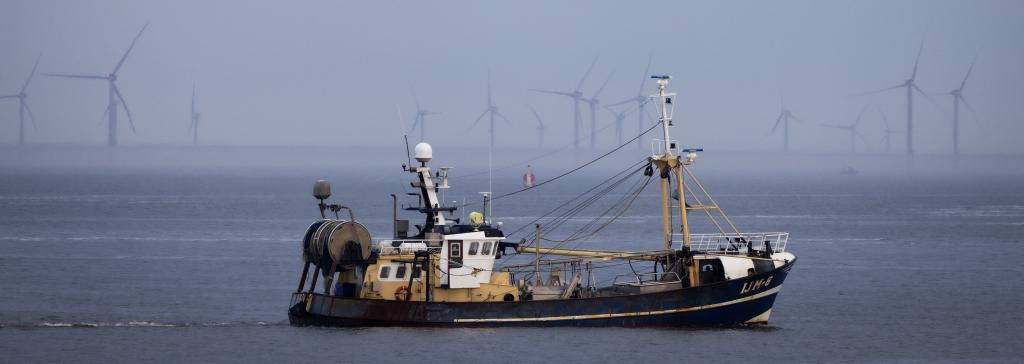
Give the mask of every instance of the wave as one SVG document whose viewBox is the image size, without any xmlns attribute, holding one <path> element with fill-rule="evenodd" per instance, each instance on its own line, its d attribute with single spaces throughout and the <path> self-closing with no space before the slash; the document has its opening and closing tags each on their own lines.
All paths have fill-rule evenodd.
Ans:
<svg viewBox="0 0 1024 364">
<path fill-rule="evenodd" d="M 251 237 L 241 236 L 218 238 L 192 237 L 172 237 L 150 236 L 141 237 L 135 236 L 61 236 L 48 237 L 28 236 L 0 236 L 0 241 L 36 242 L 45 241 L 160 241 L 183 242 L 209 242 L 213 243 L 230 242 L 298 242 L 297 237 Z"/>
<path fill-rule="evenodd" d="M 1024 205 L 990 205 L 988 206 L 944 208 L 931 210 L 927 213 L 935 216 L 954 217 L 1024 217 Z"/>
<path fill-rule="evenodd" d="M 52 328 L 171 328 L 194 327 L 235 327 L 258 326 L 283 326 L 288 324 L 287 321 L 274 322 L 262 321 L 256 321 L 242 322 L 242 321 L 230 322 L 163 322 L 139 320 L 131 321 L 97 322 L 50 322 L 28 323 L 0 323 L 0 328 L 15 328 L 28 329 L 37 328 L 41 329 Z"/>
</svg>

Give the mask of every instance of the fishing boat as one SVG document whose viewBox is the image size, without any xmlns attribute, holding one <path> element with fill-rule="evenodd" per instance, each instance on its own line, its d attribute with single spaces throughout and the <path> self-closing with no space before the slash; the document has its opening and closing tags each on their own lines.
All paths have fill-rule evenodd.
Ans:
<svg viewBox="0 0 1024 364">
<path fill-rule="evenodd" d="M 411 233 L 408 220 L 399 219 L 398 196 L 392 195 L 393 227 L 390 236 L 375 238 L 356 219 L 351 206 L 327 203 L 331 193 L 328 181 L 317 181 L 313 190 L 322 216 L 307 227 L 300 246 L 304 265 L 297 289 L 292 293 L 288 315 L 292 325 L 343 326 L 422 326 L 447 327 L 556 326 L 688 326 L 766 324 L 782 286 L 797 258 L 786 250 L 788 232 L 741 232 L 691 171 L 700 148 L 678 148 L 670 133 L 675 94 L 666 92 L 670 76 L 654 76 L 659 92 L 651 97 L 660 108 L 658 121 L 647 133 L 659 128 L 663 138 L 654 140 L 652 152 L 636 165 L 587 191 L 627 178 L 638 178 L 638 190 L 610 209 L 609 217 L 580 234 L 558 239 L 541 218 L 526 227 L 529 238 L 511 239 L 488 213 L 495 200 L 544 185 L 551 180 L 500 196 L 482 193 L 483 211 L 470 213 L 466 222 L 456 215 L 457 207 L 446 206 L 438 195 L 449 187 L 449 167 L 431 168 L 433 148 L 425 142 L 414 147 L 417 166 L 407 165 L 404 169 L 415 177 L 411 185 L 417 203 L 403 209 L 424 217 Z M 660 222 L 659 241 L 646 243 L 653 249 L 637 250 L 584 249 L 564 245 L 568 241 L 585 242 L 617 219 L 653 180 L 660 186 Z M 595 270 L 615 264 L 647 263 L 653 271 L 622 274 L 603 285 L 594 279 Z M 692 215 L 704 215 L 716 230 L 709 233 L 690 233 Z M 500 264 L 513 257 L 526 262 Z M 639 246 L 644 242 L 624 242 L 622 246 Z"/>
</svg>

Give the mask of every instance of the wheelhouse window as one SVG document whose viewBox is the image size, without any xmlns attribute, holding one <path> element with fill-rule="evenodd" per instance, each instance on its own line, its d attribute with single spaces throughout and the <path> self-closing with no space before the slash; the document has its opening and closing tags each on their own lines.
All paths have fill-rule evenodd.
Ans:
<svg viewBox="0 0 1024 364">
<path fill-rule="evenodd" d="M 380 271 L 379 278 L 382 279 L 388 279 L 390 274 L 390 266 L 381 266 Z"/>
<path fill-rule="evenodd" d="M 404 264 L 397 266 L 395 277 L 397 279 L 401 279 L 405 278 L 407 269 L 407 266 Z"/>
<path fill-rule="evenodd" d="M 450 253 L 451 257 L 461 257 L 462 254 L 461 249 L 462 244 L 460 243 L 452 243 L 450 246 Z"/>
<path fill-rule="evenodd" d="M 479 247 L 479 242 L 472 242 L 470 245 L 468 252 L 468 255 L 477 255 Z"/>
<path fill-rule="evenodd" d="M 481 256 L 482 255 L 488 256 L 491 255 L 491 251 L 492 243 L 490 242 L 484 242 L 482 246 L 481 252 Z"/>
</svg>

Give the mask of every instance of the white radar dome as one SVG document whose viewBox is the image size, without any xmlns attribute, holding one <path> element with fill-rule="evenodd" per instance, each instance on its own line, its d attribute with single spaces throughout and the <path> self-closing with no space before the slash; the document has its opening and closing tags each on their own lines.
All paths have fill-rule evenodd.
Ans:
<svg viewBox="0 0 1024 364">
<path fill-rule="evenodd" d="M 424 163 L 429 162 L 432 158 L 432 147 L 428 143 L 422 142 L 415 145 L 414 151 L 415 159 L 420 162 Z"/>
</svg>

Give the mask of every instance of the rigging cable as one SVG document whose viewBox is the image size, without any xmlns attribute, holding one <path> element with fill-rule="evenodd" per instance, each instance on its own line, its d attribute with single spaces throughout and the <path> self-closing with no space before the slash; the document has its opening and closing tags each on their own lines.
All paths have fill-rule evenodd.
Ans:
<svg viewBox="0 0 1024 364">
<path fill-rule="evenodd" d="M 502 198 L 507 197 L 526 191 L 536 188 L 559 179 L 586 167 L 616 152 L 655 129 L 661 123 L 657 123 L 640 134 L 611 150 L 583 164 L 550 179 L 549 179 L 530 187 L 525 187 L 521 189 L 493 197 L 490 201 L 494 201 Z"/>
</svg>

